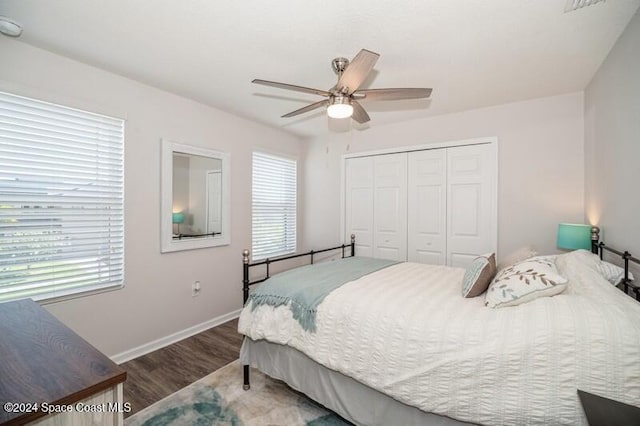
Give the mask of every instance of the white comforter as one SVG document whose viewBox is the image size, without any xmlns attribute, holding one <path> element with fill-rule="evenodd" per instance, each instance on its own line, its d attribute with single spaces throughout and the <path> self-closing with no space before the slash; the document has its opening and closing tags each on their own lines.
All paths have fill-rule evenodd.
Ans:
<svg viewBox="0 0 640 426">
<path fill-rule="evenodd" d="M 293 318 L 288 307 L 261 306 L 252 312 L 250 306 L 243 310 L 239 323 L 239 331 L 255 340 L 262 339 L 291 346 L 303 352 L 320 364 L 349 376 L 400 401 L 427 411 L 466 421 L 487 424 L 587 424 L 576 392 L 577 388 L 640 406 L 640 304 L 613 287 L 595 272 L 582 264 L 579 257 L 569 254 L 557 257 L 559 270 L 571 281 L 567 291 L 557 296 L 541 298 L 520 306 L 498 309 L 484 307 L 484 296 L 468 299 L 460 297 L 463 269 L 412 263 L 398 264 L 346 284 L 330 293 L 317 310 L 317 333 L 305 332 Z"/>
</svg>

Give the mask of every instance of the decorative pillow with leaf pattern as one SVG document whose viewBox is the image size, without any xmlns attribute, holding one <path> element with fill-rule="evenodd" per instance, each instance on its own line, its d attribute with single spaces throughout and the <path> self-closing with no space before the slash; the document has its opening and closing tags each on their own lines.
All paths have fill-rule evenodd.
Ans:
<svg viewBox="0 0 640 426">
<path fill-rule="evenodd" d="M 485 295 L 485 305 L 494 308 L 513 306 L 528 302 L 540 297 L 551 296 L 561 293 L 567 286 L 567 279 L 560 275 L 552 258 L 541 256 L 527 259 L 514 264 L 500 271 L 490 285 Z"/>
</svg>

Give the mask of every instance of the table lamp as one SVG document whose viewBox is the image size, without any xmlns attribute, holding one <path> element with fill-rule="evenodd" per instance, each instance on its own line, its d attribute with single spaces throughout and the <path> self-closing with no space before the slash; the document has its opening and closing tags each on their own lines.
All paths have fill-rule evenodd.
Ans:
<svg viewBox="0 0 640 426">
<path fill-rule="evenodd" d="M 557 238 L 557 248 L 572 250 L 582 249 L 591 250 L 591 225 L 581 224 L 560 223 L 558 227 Z"/>
<path fill-rule="evenodd" d="M 179 225 L 183 223 L 185 219 L 185 214 L 182 212 L 178 212 L 176 213 L 172 213 L 172 222 L 177 225 L 177 232 L 178 236 L 180 234 L 179 229 Z"/>
</svg>

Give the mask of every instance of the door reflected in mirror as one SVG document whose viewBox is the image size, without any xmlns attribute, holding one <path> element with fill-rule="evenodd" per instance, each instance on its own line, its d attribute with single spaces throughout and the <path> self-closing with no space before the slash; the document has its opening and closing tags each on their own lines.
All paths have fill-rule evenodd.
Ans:
<svg viewBox="0 0 640 426">
<path fill-rule="evenodd" d="M 229 159 L 228 154 L 202 148 L 167 141 L 163 141 L 162 162 L 162 252 L 174 251 L 230 244 L 229 227 Z"/>
</svg>

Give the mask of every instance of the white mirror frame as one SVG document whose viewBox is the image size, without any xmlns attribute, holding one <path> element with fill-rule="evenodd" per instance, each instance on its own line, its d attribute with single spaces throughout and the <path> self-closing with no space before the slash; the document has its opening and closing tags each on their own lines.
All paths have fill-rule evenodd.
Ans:
<svg viewBox="0 0 640 426">
<path fill-rule="evenodd" d="M 166 139 L 161 140 L 161 218 L 160 222 L 161 230 L 161 253 L 229 245 L 231 240 L 230 229 L 230 154 L 209 149 L 177 143 Z M 222 186 L 221 214 L 222 218 L 221 235 L 213 237 L 173 240 L 173 223 L 172 219 L 173 207 L 173 156 L 175 152 L 207 157 L 221 160 Z"/>
</svg>

